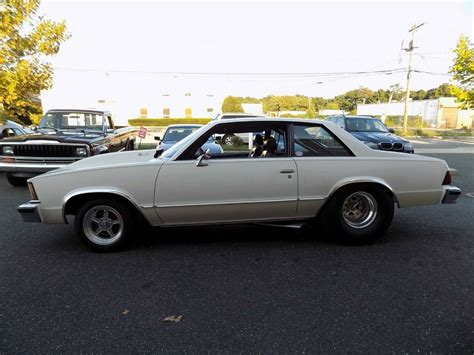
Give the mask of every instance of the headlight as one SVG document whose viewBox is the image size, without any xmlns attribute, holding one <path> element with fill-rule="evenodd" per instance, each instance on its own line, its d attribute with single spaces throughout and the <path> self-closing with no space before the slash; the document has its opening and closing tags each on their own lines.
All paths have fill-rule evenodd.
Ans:
<svg viewBox="0 0 474 355">
<path fill-rule="evenodd" d="M 13 146 L 3 146 L 2 151 L 4 156 L 5 155 L 14 155 L 14 151 Z"/>
<path fill-rule="evenodd" d="M 76 148 L 76 156 L 82 157 L 86 157 L 87 155 L 87 149 L 83 147 L 78 147 L 80 148 Z"/>
<path fill-rule="evenodd" d="M 369 147 L 373 149 L 379 149 L 379 147 L 377 143 L 366 141 L 362 142 L 367 145 Z"/>
</svg>

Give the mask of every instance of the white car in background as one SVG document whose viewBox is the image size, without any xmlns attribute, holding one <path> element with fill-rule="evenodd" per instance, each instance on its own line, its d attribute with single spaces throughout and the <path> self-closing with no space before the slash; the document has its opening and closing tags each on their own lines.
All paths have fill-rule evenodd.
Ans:
<svg viewBox="0 0 474 355">
<path fill-rule="evenodd" d="M 443 160 L 417 155 L 373 150 L 333 123 L 311 120 L 254 118 L 219 120 L 202 127 L 173 146 L 156 159 L 154 150 L 125 152 L 88 158 L 28 180 L 32 201 L 17 208 L 25 221 L 49 223 L 67 223 L 67 215 L 75 216 L 74 225 L 78 235 L 92 249 L 100 251 L 116 250 L 133 237 L 137 221 L 145 221 L 151 225 L 164 227 L 245 223 L 265 223 L 296 224 L 313 223 L 318 216 L 323 225 L 333 236 L 354 244 L 369 243 L 382 236 L 391 223 L 395 206 L 406 207 L 444 203 L 454 203 L 462 190 L 451 185 L 452 171 Z M 202 149 L 211 136 L 222 134 L 247 134 L 256 131 L 269 132 L 277 144 L 275 150 L 257 157 L 250 155 L 252 148 L 247 145 L 223 147 L 223 153 L 212 155 Z"/>
</svg>

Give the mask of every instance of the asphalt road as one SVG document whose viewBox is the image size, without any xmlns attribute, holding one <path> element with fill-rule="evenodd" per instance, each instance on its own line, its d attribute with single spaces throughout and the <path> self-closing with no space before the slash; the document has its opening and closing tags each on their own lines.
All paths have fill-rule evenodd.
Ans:
<svg viewBox="0 0 474 355">
<path fill-rule="evenodd" d="M 4 175 L 0 177 L 0 353 L 63 352 L 128 352 L 217 353 L 228 352 L 390 353 L 474 353 L 474 199 L 465 194 L 474 191 L 474 155 L 468 152 L 473 143 L 420 141 L 414 148 L 425 149 L 425 154 L 442 158 L 459 171 L 454 183 L 464 190 L 456 205 L 443 205 L 397 210 L 391 228 L 379 242 L 371 246 L 351 247 L 337 245 L 318 235 L 317 231 L 307 234 L 287 230 L 250 226 L 168 230 L 140 237 L 131 250 L 112 254 L 97 254 L 87 251 L 74 235 L 71 225 L 51 225 L 23 224 L 15 209 L 17 205 L 30 199 L 26 188 L 13 188 L 8 185 Z M 182 316 L 178 322 L 163 322 L 167 316 Z M 459 147 L 466 148 L 467 153 L 459 153 Z"/>
</svg>

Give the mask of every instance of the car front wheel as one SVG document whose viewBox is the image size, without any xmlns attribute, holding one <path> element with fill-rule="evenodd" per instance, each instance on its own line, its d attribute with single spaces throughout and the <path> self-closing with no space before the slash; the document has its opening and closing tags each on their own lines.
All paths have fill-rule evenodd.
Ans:
<svg viewBox="0 0 474 355">
<path fill-rule="evenodd" d="M 12 186 L 17 186 L 15 187 L 22 186 L 26 186 L 27 184 L 27 178 L 14 176 L 12 173 L 8 173 L 6 174 L 7 180 Z"/>
<path fill-rule="evenodd" d="M 341 189 L 336 192 L 328 202 L 328 205 L 323 214 L 323 223 L 331 234 L 339 240 L 349 244 L 365 244 L 370 243 L 380 238 L 390 225 L 393 218 L 394 208 L 394 201 L 392 196 L 389 192 L 382 188 L 374 185 L 359 185 L 353 187 L 349 186 Z"/>
<path fill-rule="evenodd" d="M 118 250 L 124 246 L 128 240 L 133 228 L 135 217 L 126 204 L 118 200 L 105 198 L 90 201 L 81 206 L 76 215 L 74 223 L 75 229 L 82 241 L 92 250 L 101 252 Z"/>
</svg>

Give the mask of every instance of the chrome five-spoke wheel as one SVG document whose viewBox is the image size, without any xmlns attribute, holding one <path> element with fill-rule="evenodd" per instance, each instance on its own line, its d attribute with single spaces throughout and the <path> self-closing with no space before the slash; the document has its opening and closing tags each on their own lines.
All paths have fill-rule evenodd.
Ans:
<svg viewBox="0 0 474 355">
<path fill-rule="evenodd" d="M 124 246 L 128 240 L 130 240 L 131 233 L 134 229 L 136 218 L 133 208 L 126 201 L 120 200 L 120 198 L 107 196 L 101 198 L 91 199 L 78 208 L 75 218 L 74 224 L 77 234 L 87 246 L 96 251 L 110 251 L 117 250 Z"/>
<path fill-rule="evenodd" d="M 115 209 L 109 206 L 102 205 L 91 208 L 89 211 L 87 211 L 83 219 L 83 229 L 86 237 L 94 243 L 101 245 L 108 245 L 112 244 L 120 238 L 123 232 L 124 224 L 121 214 Z"/>
</svg>

